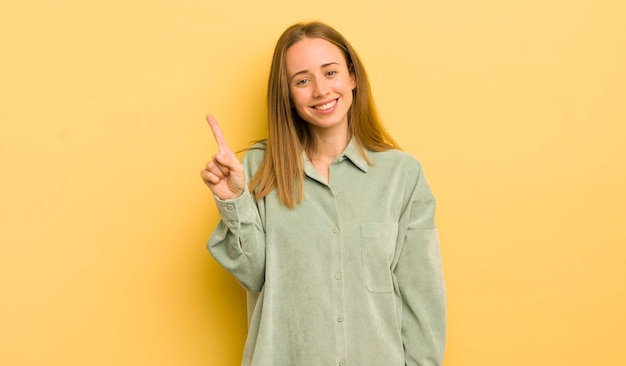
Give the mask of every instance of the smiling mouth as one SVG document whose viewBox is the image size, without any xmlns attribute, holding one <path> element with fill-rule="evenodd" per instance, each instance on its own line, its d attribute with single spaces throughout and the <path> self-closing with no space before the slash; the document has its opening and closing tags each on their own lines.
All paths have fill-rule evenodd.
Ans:
<svg viewBox="0 0 626 366">
<path fill-rule="evenodd" d="M 336 99 L 334 100 L 332 100 L 332 101 L 325 104 L 314 106 L 313 108 L 320 111 L 325 111 L 330 109 L 336 105 L 337 101 Z"/>
</svg>

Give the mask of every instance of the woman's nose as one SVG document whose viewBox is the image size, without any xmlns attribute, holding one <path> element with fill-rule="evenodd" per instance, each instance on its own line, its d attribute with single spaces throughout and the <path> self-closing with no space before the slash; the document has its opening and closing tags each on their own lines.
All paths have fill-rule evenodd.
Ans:
<svg viewBox="0 0 626 366">
<path fill-rule="evenodd" d="M 314 81 L 313 88 L 313 96 L 317 98 L 317 97 L 321 97 L 327 95 L 328 93 L 328 87 L 325 81 L 323 80 L 318 79 Z"/>
</svg>

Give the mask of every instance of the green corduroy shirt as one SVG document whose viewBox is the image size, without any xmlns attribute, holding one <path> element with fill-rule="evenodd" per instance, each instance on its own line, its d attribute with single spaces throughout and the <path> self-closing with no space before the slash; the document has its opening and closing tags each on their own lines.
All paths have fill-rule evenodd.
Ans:
<svg viewBox="0 0 626 366">
<path fill-rule="evenodd" d="M 214 258 L 239 281 L 247 291 L 249 328 L 242 361 L 245 366 L 424 366 L 441 365 L 444 351 L 446 310 L 445 289 L 435 217 L 435 201 L 419 162 L 403 151 L 367 152 L 371 165 L 361 156 L 353 138 L 342 154 L 331 163 L 328 184 L 323 180 L 310 161 L 302 154 L 305 172 L 304 199 L 294 210 L 282 205 L 275 191 L 255 202 L 247 189 L 238 199 L 226 200 L 215 199 L 221 218 L 206 246 Z M 258 144 L 246 153 L 243 163 L 248 179 L 254 175 L 265 154 L 264 144 Z"/>
</svg>

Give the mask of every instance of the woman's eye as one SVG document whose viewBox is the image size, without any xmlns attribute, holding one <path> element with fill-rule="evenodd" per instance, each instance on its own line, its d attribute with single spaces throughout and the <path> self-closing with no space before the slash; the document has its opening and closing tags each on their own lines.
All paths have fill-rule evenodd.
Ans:
<svg viewBox="0 0 626 366">
<path fill-rule="evenodd" d="M 298 80 L 296 83 L 297 86 L 303 85 L 307 83 L 309 81 L 306 79 L 300 79 L 302 80 Z"/>
<path fill-rule="evenodd" d="M 331 70 L 327 72 L 327 76 L 332 76 L 336 74 L 338 72 L 334 70 Z"/>
</svg>

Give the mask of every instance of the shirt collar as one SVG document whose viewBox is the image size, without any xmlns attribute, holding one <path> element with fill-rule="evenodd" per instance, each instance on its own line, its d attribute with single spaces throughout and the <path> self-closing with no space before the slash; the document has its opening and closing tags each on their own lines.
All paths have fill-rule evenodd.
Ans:
<svg viewBox="0 0 626 366">
<path fill-rule="evenodd" d="M 349 143 L 342 153 L 339 158 L 346 158 L 350 160 L 354 165 L 364 172 L 367 172 L 369 167 L 367 162 L 361 153 L 358 146 L 356 139 L 352 137 Z M 367 150 L 364 150 L 365 154 L 367 154 Z"/>
<path fill-rule="evenodd" d="M 368 171 L 369 167 L 366 159 L 360 153 L 356 140 L 353 136 L 349 143 L 344 150 L 333 162 L 334 163 L 342 162 L 347 159 L 355 166 L 359 169 L 365 173 Z M 319 174 L 313 165 L 309 160 L 305 152 L 302 150 L 302 157 L 304 164 L 304 170 L 305 174 L 314 179 L 318 180 L 322 182 L 321 178 L 319 178 Z M 368 150 L 365 150 L 366 155 Z"/>
</svg>

